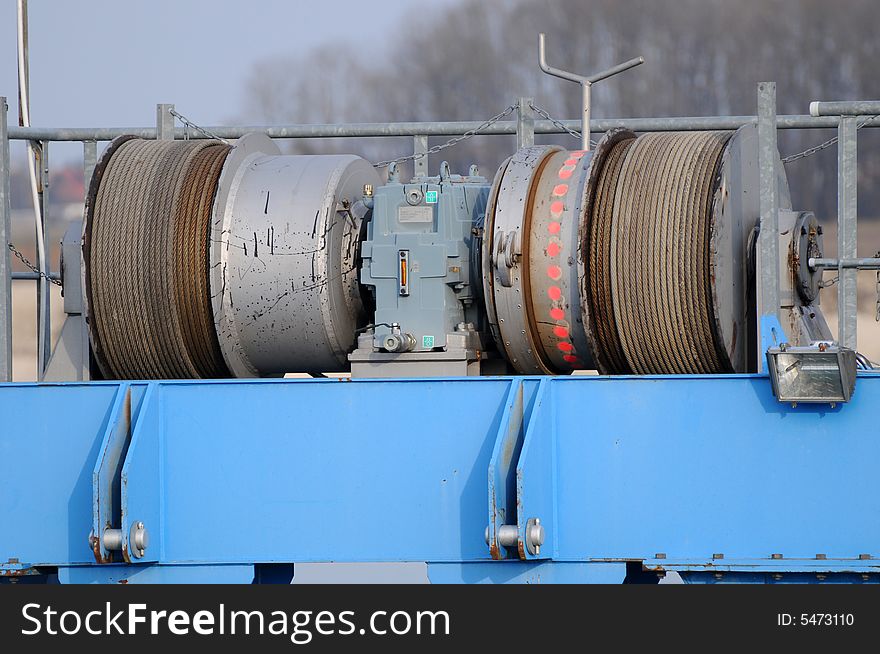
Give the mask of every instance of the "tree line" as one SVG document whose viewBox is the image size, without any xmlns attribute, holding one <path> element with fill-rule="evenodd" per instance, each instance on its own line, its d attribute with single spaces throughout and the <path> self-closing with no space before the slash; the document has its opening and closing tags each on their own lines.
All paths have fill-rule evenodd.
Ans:
<svg viewBox="0 0 880 654">
<path fill-rule="evenodd" d="M 475 0 L 439 9 L 417 8 L 401 17 L 399 30 L 381 36 L 347 32 L 304 57 L 280 56 L 256 63 L 247 82 L 248 105 L 243 108 L 248 120 L 272 123 L 421 121 L 428 120 L 483 120 L 525 95 L 558 118 L 578 117 L 580 96 L 576 85 L 542 74 L 537 65 L 537 34 L 547 33 L 549 61 L 557 67 L 591 73 L 641 54 L 646 64 L 593 87 L 593 117 L 735 115 L 756 113 L 756 83 L 766 80 L 777 81 L 779 113 L 805 114 L 812 100 L 874 99 L 880 96 L 877 0 Z M 796 208 L 812 209 L 825 221 L 836 217 L 836 151 L 833 147 L 787 166 Z M 430 170 L 435 171 L 442 157 L 461 173 L 474 161 L 489 178 L 502 159 L 513 151 L 513 137 L 477 137 L 433 157 Z M 880 129 L 860 131 L 860 216 L 880 216 Z M 410 139 L 364 139 L 357 141 L 292 141 L 291 149 L 300 152 L 353 151 L 375 161 L 411 152 Z M 782 156 L 801 151 L 834 135 L 826 130 L 789 130 L 779 135 Z M 382 60 L 365 58 L 358 46 L 380 36 L 389 45 Z M 542 141 L 577 147 L 572 136 L 538 137 Z"/>
</svg>

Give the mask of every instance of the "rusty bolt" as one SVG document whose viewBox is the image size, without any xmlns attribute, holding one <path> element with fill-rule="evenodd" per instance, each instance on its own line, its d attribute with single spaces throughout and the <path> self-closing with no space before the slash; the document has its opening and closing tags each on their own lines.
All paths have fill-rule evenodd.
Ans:
<svg viewBox="0 0 880 654">
<path fill-rule="evenodd" d="M 654 558 L 657 559 L 666 559 L 666 554 L 664 553 L 656 553 Z"/>
<path fill-rule="evenodd" d="M 723 553 L 714 553 L 712 556 L 713 559 L 717 560 L 725 558 Z"/>
<path fill-rule="evenodd" d="M 859 554 L 859 560 L 869 560 L 873 557 L 869 554 Z"/>
<path fill-rule="evenodd" d="M 771 554 L 771 559 L 777 560 L 782 559 L 783 559 L 783 555 L 780 553 L 775 553 Z"/>
<path fill-rule="evenodd" d="M 816 554 L 815 557 L 818 560 L 823 560 L 827 559 L 827 555 L 823 553 L 818 553 L 820 554 Z"/>
</svg>

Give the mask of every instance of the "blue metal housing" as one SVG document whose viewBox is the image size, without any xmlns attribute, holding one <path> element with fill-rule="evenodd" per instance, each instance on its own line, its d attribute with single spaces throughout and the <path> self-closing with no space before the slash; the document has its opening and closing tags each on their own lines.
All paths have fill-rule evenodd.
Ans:
<svg viewBox="0 0 880 654">
<path fill-rule="evenodd" d="M 473 378 L 422 380 L 272 380 L 123 382 L 0 385 L 4 471 L 0 495 L 0 572 L 6 579 L 57 572 L 61 581 L 248 581 L 278 564 L 319 561 L 428 561 L 429 576 L 436 581 L 622 581 L 633 561 L 651 571 L 678 570 L 692 581 L 877 579 L 880 550 L 880 485 L 875 470 L 880 450 L 874 426 L 880 395 L 880 375 L 860 374 L 854 399 L 847 405 L 788 405 L 775 401 L 767 376 Z M 526 522 L 537 516 L 547 535 L 537 557 L 522 546 Z M 517 525 L 520 547 L 492 548 L 485 537 L 503 524 Z M 107 525 L 123 530 L 123 552 L 107 552 L 96 537 Z M 129 542 L 135 524 L 145 524 L 151 540 L 140 557 Z"/>
</svg>

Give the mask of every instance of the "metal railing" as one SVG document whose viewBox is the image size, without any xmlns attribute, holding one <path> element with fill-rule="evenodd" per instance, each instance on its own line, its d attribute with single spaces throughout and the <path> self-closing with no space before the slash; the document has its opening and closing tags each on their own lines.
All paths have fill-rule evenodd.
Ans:
<svg viewBox="0 0 880 654">
<path fill-rule="evenodd" d="M 9 243 L 11 230 L 9 142 L 13 140 L 38 142 L 42 152 L 41 173 L 45 180 L 49 177 L 48 154 L 50 142 L 82 142 L 86 188 L 97 161 L 97 143 L 128 134 L 143 138 L 207 138 L 206 133 L 224 139 L 236 139 L 250 132 L 262 132 L 274 139 L 411 137 L 413 142 L 412 157 L 417 175 L 427 173 L 428 138 L 441 136 L 458 137 L 473 133 L 484 135 L 516 135 L 517 148 L 533 144 L 535 135 L 571 133 L 581 127 L 581 120 L 536 119 L 536 110 L 543 116 L 548 115 L 535 106 L 532 98 L 519 98 L 515 105 L 515 120 L 473 121 L 213 126 L 191 129 L 190 125 L 175 127 L 176 110 L 169 104 L 157 105 L 157 125 L 153 127 L 84 128 L 9 126 L 7 98 L 0 96 L 0 243 Z M 855 148 L 859 117 L 878 111 L 877 103 L 813 103 L 814 115 L 775 115 L 775 84 L 771 90 L 763 83 L 759 88 L 760 115 L 607 119 L 589 119 L 590 132 L 595 135 L 620 126 L 636 132 L 716 130 L 733 130 L 745 125 L 758 125 L 765 147 L 776 148 L 776 129 L 839 129 L 839 258 L 846 260 L 840 271 L 841 282 L 838 288 L 841 343 L 855 345 L 855 277 L 858 267 L 849 263 L 856 257 Z M 37 272 L 12 272 L 11 252 L 4 247 L 0 262 L 0 382 L 12 380 L 12 280 L 39 280 Z M 763 209 L 778 205 L 775 189 L 762 191 L 762 227 L 767 219 L 769 228 L 776 223 L 776 215 Z M 762 288 L 773 297 L 778 297 L 779 273 L 777 266 L 764 266 L 764 273 L 771 278 L 761 281 Z M 50 356 L 49 333 L 38 332 L 38 352 L 45 353 L 37 368 L 40 379 Z M 49 303 L 44 300 L 37 303 L 37 312 L 49 312 Z M 764 243 L 770 254 L 779 244 Z M 823 260 L 821 266 L 833 268 L 832 261 Z M 865 126 L 880 127 L 880 119 Z M 58 279 L 58 272 L 49 272 L 49 278 Z"/>
</svg>

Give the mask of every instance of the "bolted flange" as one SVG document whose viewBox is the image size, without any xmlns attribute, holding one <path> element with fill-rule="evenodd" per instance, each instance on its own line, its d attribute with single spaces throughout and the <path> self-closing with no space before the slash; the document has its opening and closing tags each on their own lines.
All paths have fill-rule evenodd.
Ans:
<svg viewBox="0 0 880 654">
<path fill-rule="evenodd" d="M 526 546 L 530 555 L 537 556 L 540 554 L 540 548 L 543 544 L 545 540 L 545 530 L 539 518 L 529 518 L 527 522 L 525 533 Z"/>
<path fill-rule="evenodd" d="M 133 524 L 130 531 L 130 554 L 137 558 L 143 557 L 149 544 L 149 535 L 145 527 L 144 523 L 139 521 Z"/>
</svg>

